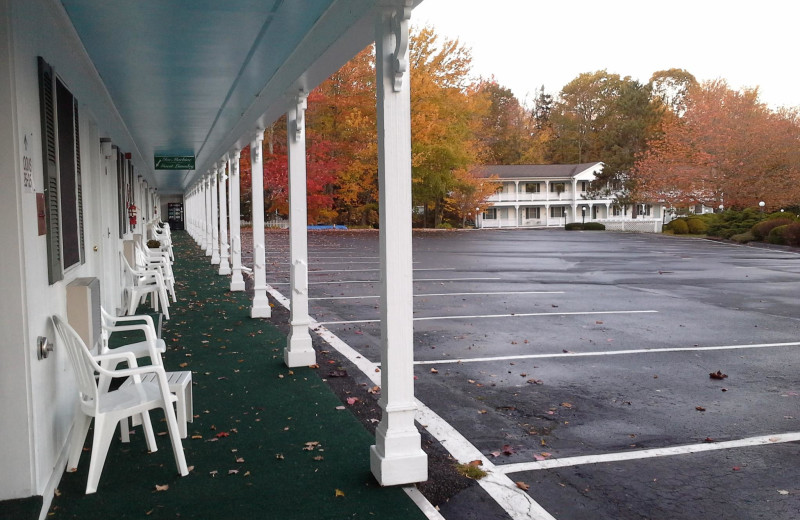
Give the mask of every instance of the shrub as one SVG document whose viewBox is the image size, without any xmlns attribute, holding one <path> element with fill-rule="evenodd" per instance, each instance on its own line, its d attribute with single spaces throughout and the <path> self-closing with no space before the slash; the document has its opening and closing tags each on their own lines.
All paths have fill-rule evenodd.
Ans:
<svg viewBox="0 0 800 520">
<path fill-rule="evenodd" d="M 763 219 L 761 215 L 757 210 L 749 208 L 741 211 L 727 210 L 720 214 L 715 214 L 713 220 L 708 222 L 708 226 L 707 235 L 725 238 L 731 238 L 733 235 L 740 234 L 750 231 L 753 226 Z"/>
<path fill-rule="evenodd" d="M 792 246 L 796 247 L 800 247 L 800 221 L 787 225 L 787 226 L 783 233 L 783 237 L 786 244 Z"/>
<path fill-rule="evenodd" d="M 156 240 L 148 240 L 146 246 L 147 244 L 147 247 L 152 249 L 156 249 L 161 247 L 161 245 L 160 241 Z"/>
<path fill-rule="evenodd" d="M 794 221 L 788 218 L 776 218 L 765 220 L 754 225 L 751 229 L 752 234 L 755 236 L 757 240 L 764 240 L 769 237 L 773 229 L 790 224 Z"/>
<path fill-rule="evenodd" d="M 687 223 L 685 219 L 676 219 L 670 223 L 670 228 L 674 234 L 686 234 L 690 231 Z"/>
<path fill-rule="evenodd" d="M 784 232 L 788 229 L 788 224 L 772 228 L 767 237 L 766 240 L 768 243 L 781 245 L 785 244 Z"/>
<path fill-rule="evenodd" d="M 573 222 L 575 223 L 569 223 L 565 225 L 565 230 L 583 230 L 584 228 L 584 224 L 577 222 Z"/>
<path fill-rule="evenodd" d="M 453 225 L 448 222 L 443 222 L 436 226 L 438 230 L 439 229 L 453 229 Z"/>
<path fill-rule="evenodd" d="M 736 234 L 731 236 L 730 239 L 738 243 L 743 244 L 753 241 L 755 238 L 751 232 L 744 232 L 746 233 Z"/>
<path fill-rule="evenodd" d="M 691 234 L 706 234 L 708 227 L 704 219 L 694 217 L 692 218 L 688 218 L 686 222 L 687 222 L 688 232 Z"/>
<path fill-rule="evenodd" d="M 604 224 L 597 222 L 589 222 L 584 224 L 583 229 L 586 230 L 605 230 L 606 228 Z"/>
</svg>

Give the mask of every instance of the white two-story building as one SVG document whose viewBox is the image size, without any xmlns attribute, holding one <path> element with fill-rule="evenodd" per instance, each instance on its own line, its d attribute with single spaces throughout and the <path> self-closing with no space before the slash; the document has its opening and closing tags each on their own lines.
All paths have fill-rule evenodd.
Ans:
<svg viewBox="0 0 800 520">
<path fill-rule="evenodd" d="M 611 194 L 606 198 L 589 198 L 590 184 L 604 167 L 602 162 L 579 164 L 535 165 L 490 165 L 482 166 L 476 170 L 476 175 L 483 178 L 492 178 L 497 184 L 497 190 L 488 200 L 492 205 L 478 218 L 477 227 L 484 228 L 528 227 L 558 227 L 575 222 L 601 222 L 609 229 L 645 232 L 660 232 L 664 215 L 663 204 L 619 205 Z"/>
</svg>

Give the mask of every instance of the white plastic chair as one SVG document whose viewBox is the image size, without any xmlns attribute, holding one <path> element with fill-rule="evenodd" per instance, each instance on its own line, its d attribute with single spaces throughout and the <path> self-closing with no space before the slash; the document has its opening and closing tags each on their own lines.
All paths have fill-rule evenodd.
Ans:
<svg viewBox="0 0 800 520">
<path fill-rule="evenodd" d="M 145 431 L 148 449 L 152 452 L 157 450 L 148 411 L 159 407 L 164 410 L 173 451 L 179 473 L 186 477 L 188 471 L 172 404 L 177 398 L 170 393 L 163 366 L 157 365 L 138 367 L 132 352 L 111 353 L 93 356 L 73 328 L 62 318 L 56 315 L 51 318 L 54 326 L 66 350 L 76 376 L 79 393 L 79 405 L 76 410 L 68 457 L 68 471 L 74 471 L 78 464 L 92 418 L 95 422 L 92 449 L 86 490 L 87 494 L 96 492 L 110 443 L 117 424 L 123 419 L 137 415 L 141 416 Z M 110 392 L 102 391 L 104 379 L 114 377 L 131 377 L 133 383 Z M 99 362 L 112 362 L 118 359 L 126 361 L 130 368 L 119 370 L 109 370 L 102 367 Z M 152 382 L 142 382 L 141 377 L 152 373 L 156 376 Z M 100 375 L 100 386 L 95 383 L 95 373 Z"/>
<path fill-rule="evenodd" d="M 166 345 L 163 339 L 157 337 L 156 330 L 151 317 L 147 315 L 140 315 L 120 317 L 111 315 L 101 307 L 102 334 L 101 332 L 100 354 L 130 352 L 137 358 L 150 357 L 151 364 L 164 366 L 161 356 L 166 350 Z M 177 396 L 176 415 L 181 439 L 187 436 L 187 422 L 193 422 L 192 411 L 193 406 L 192 402 L 191 371 L 168 372 L 166 374 L 170 391 Z M 145 337 L 144 341 L 137 341 L 109 349 L 109 338 L 115 332 L 129 332 L 138 330 L 143 332 Z M 128 420 L 124 419 L 120 423 L 120 434 L 123 442 L 129 442 Z M 115 358 L 111 365 L 101 363 L 105 368 L 114 369 L 124 360 Z M 153 375 L 143 377 L 143 380 L 154 379 Z M 132 424 L 136 426 L 140 423 L 134 418 Z M 103 390 L 109 389 L 107 384 Z"/>
<path fill-rule="evenodd" d="M 101 307 L 101 321 L 102 327 L 99 354 L 103 355 L 113 353 L 132 352 L 136 358 L 149 357 L 153 365 L 163 365 L 161 356 L 166 350 L 166 345 L 163 339 L 158 338 L 153 320 L 150 315 L 113 316 Z M 131 343 L 112 348 L 108 347 L 110 336 L 115 332 L 130 332 L 132 331 L 141 331 L 144 335 L 144 340 Z M 111 365 L 105 368 L 115 369 Z"/>
<path fill-rule="evenodd" d="M 177 302 L 174 285 L 175 280 L 172 268 L 172 263 L 167 253 L 163 252 L 152 252 L 149 248 L 145 248 L 136 242 L 135 247 L 136 262 L 138 268 L 157 270 L 162 276 L 166 285 L 166 290 L 172 296 L 173 302 Z"/>
<path fill-rule="evenodd" d="M 125 271 L 124 280 L 124 289 L 127 299 L 127 310 L 126 314 L 132 315 L 143 298 L 150 294 L 153 309 L 158 313 L 160 301 L 165 319 L 169 319 L 168 305 L 169 306 L 165 283 L 163 277 L 159 271 L 154 269 L 132 268 L 124 254 L 120 253 Z"/>
</svg>

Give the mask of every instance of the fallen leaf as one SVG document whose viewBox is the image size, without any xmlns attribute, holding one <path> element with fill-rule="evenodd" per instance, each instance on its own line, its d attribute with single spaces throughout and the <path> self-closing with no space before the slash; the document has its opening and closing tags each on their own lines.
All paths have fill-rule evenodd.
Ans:
<svg viewBox="0 0 800 520">
<path fill-rule="evenodd" d="M 189 365 L 188 364 L 187 362 L 184 362 L 179 364 L 179 367 L 184 368 Z"/>
<path fill-rule="evenodd" d="M 477 413 L 482 414 L 486 414 L 488 413 L 487 410 L 479 410 L 479 412 Z"/>
<path fill-rule="evenodd" d="M 279 460 L 284 460 L 284 455 L 280 453 L 279 453 L 275 455 L 275 458 Z"/>
<path fill-rule="evenodd" d="M 561 406 L 567 408 L 573 408 L 574 404 L 573 406 L 572 404 L 567 402 L 563 402 L 562 404 L 561 402 Z"/>
<path fill-rule="evenodd" d="M 165 491 L 169 489 L 169 485 L 167 484 L 163 485 L 155 485 L 155 491 L 159 492 L 161 491 Z"/>
<path fill-rule="evenodd" d="M 346 408 L 345 406 L 341 405 L 335 407 L 336 410 L 345 410 Z"/>
<path fill-rule="evenodd" d="M 228 475 L 232 475 L 240 473 L 238 469 L 230 469 L 232 470 L 228 470 Z"/>
<path fill-rule="evenodd" d="M 520 481 L 518 481 L 517 483 L 516 481 L 516 486 L 521 489 L 526 491 L 530 489 L 529 488 L 530 486 L 524 482 Z"/>
<path fill-rule="evenodd" d="M 348 375 L 347 371 L 345 370 L 333 370 L 329 372 L 328 377 L 334 378 L 341 377 L 347 377 Z"/>
<path fill-rule="evenodd" d="M 494 457 L 499 457 L 501 453 L 502 452 L 496 451 L 492 451 L 494 452 L 490 452 L 490 456 L 491 455 Z"/>
<path fill-rule="evenodd" d="M 536 461 L 544 461 L 545 459 L 546 458 L 541 455 L 537 454 L 533 454 L 534 458 Z"/>
<path fill-rule="evenodd" d="M 431 368 L 430 372 L 433 374 L 438 374 L 438 370 L 435 368 Z"/>
<path fill-rule="evenodd" d="M 210 476 L 215 477 L 218 473 L 218 471 L 217 470 L 213 470 L 209 472 Z"/>
<path fill-rule="evenodd" d="M 320 461 L 324 459 L 324 457 L 320 455 L 318 455 L 314 457 L 313 456 L 313 460 L 318 461 Z"/>
<path fill-rule="evenodd" d="M 217 439 L 218 438 L 229 437 L 229 433 L 227 432 L 220 432 L 216 434 Z"/>
<path fill-rule="evenodd" d="M 701 406 L 697 406 L 694 408 L 698 411 L 700 411 L 702 412 L 707 410 L 703 407 Z"/>
<path fill-rule="evenodd" d="M 789 491 L 787 490 L 777 490 L 779 494 L 784 495 L 788 495 L 789 493 Z"/>
<path fill-rule="evenodd" d="M 545 457 L 546 458 L 551 456 L 551 453 L 547 452 L 541 452 L 541 456 Z"/>
<path fill-rule="evenodd" d="M 241 457 L 240 457 L 236 459 L 236 462 L 239 463 L 244 463 L 245 461 L 245 459 Z"/>
<path fill-rule="evenodd" d="M 359 398 L 355 397 L 348 397 L 346 401 L 347 401 L 347 404 L 352 405 L 353 405 L 360 400 Z"/>
<path fill-rule="evenodd" d="M 710 443 L 716 442 L 713 438 L 707 437 L 703 440 L 705 441 L 703 442 Z"/>
<path fill-rule="evenodd" d="M 710 379 L 721 380 L 727 378 L 728 376 L 727 374 L 723 374 L 722 372 L 718 370 L 717 372 L 713 372 L 709 374 Z"/>
<path fill-rule="evenodd" d="M 345 493 L 339 489 L 335 489 L 335 496 L 336 498 L 345 496 Z"/>
<path fill-rule="evenodd" d="M 475 459 L 477 460 L 470 461 L 469 464 L 471 466 L 480 466 L 482 465 L 482 461 L 479 459 Z"/>
<path fill-rule="evenodd" d="M 504 445 L 502 450 L 505 455 L 510 455 L 515 453 L 515 451 L 512 446 L 511 446 L 507 444 L 505 445 Z"/>
<path fill-rule="evenodd" d="M 739 466 L 735 466 L 731 469 L 734 471 L 739 471 L 741 468 Z"/>
</svg>

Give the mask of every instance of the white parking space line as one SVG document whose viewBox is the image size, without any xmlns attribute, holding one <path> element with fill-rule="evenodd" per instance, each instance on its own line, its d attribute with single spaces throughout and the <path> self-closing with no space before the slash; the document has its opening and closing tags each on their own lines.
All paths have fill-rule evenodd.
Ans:
<svg viewBox="0 0 800 520">
<path fill-rule="evenodd" d="M 453 364 L 481 362 L 485 362 L 530 359 L 564 358 L 575 357 L 606 356 L 651 353 L 688 352 L 723 350 L 740 350 L 765 348 L 796 347 L 800 346 L 800 342 L 787 342 L 785 343 L 771 343 L 740 345 L 734 345 L 699 347 L 684 347 L 622 350 L 589 352 L 577 352 L 542 354 L 531 354 L 476 358 L 448 359 L 425 361 L 414 361 L 418 365 Z"/>
<path fill-rule="evenodd" d="M 422 278 L 413 280 L 414 283 L 421 282 L 442 282 L 465 281 L 479 281 L 500 280 L 500 277 L 472 277 L 468 278 Z M 350 284 L 373 283 L 380 283 L 380 280 L 342 280 L 340 281 L 330 281 L 308 282 L 309 285 L 332 284 Z M 289 282 L 268 282 L 268 285 L 289 285 Z"/>
<path fill-rule="evenodd" d="M 771 268 L 789 268 L 800 267 L 800 263 L 794 262 L 790 264 L 784 264 L 778 265 L 772 264 L 745 266 L 734 266 L 735 269 L 748 269 Z"/>
<path fill-rule="evenodd" d="M 309 269 L 309 274 L 322 273 L 330 273 L 353 272 L 365 272 L 380 271 L 380 268 L 368 268 L 366 269 L 362 268 L 357 269 L 331 269 L 321 270 Z M 413 271 L 454 271 L 456 268 L 414 268 Z"/>
<path fill-rule="evenodd" d="M 696 453 L 719 450 L 793 442 L 800 440 L 800 431 L 779 434 L 759 436 L 730 441 L 715 442 L 650 449 L 593 455 L 570 457 L 496 466 L 496 470 L 505 474 L 557 468 L 580 465 L 643 459 Z"/>
<path fill-rule="evenodd" d="M 522 490 L 504 473 L 496 470 L 496 466 L 459 432 L 432 410 L 416 398 L 417 407 L 416 419 L 459 463 L 466 463 L 479 458 L 482 462 L 482 468 L 489 474 L 477 482 L 513 520 L 557 520 Z M 311 317 L 309 327 L 333 348 L 343 355 L 366 375 L 374 385 L 381 386 L 381 375 L 377 364 L 371 362 L 362 356 L 354 349 Z M 288 310 L 291 302 L 278 291 L 268 285 L 267 292 Z"/>
<path fill-rule="evenodd" d="M 631 314 L 656 313 L 659 311 L 653 310 L 635 310 L 633 311 L 598 311 L 566 312 L 556 313 L 552 312 L 544 313 L 519 313 L 480 315 L 439 316 L 433 317 L 416 317 L 413 321 L 451 320 L 449 319 L 482 319 L 503 318 L 510 317 L 514 318 L 523 317 L 565 316 L 580 315 L 597 315 L 620 314 Z M 369 320 L 358 320 L 338 321 L 318 322 L 323 325 L 353 324 L 360 323 L 372 323 L 379 322 L 379 319 L 371 319 Z"/>
<path fill-rule="evenodd" d="M 428 297 L 451 296 L 465 296 L 488 295 L 504 295 L 541 294 L 564 294 L 564 291 L 519 291 L 515 292 L 466 292 L 444 293 L 428 293 L 414 294 L 413 297 Z M 323 297 L 314 297 L 308 299 L 310 300 L 336 300 L 359 299 L 376 299 L 380 297 L 377 295 L 367 295 L 365 296 L 345 296 Z"/>
</svg>

